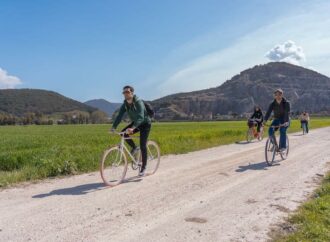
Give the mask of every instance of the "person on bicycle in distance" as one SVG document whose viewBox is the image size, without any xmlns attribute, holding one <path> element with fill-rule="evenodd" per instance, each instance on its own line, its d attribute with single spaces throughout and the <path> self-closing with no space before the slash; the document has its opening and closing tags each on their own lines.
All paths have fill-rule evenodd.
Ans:
<svg viewBox="0 0 330 242">
<path fill-rule="evenodd" d="M 252 115 L 249 120 L 254 120 L 257 124 L 257 134 L 259 137 L 260 133 L 261 126 L 263 122 L 263 114 L 261 109 L 257 104 L 254 109 L 254 113 Z"/>
<path fill-rule="evenodd" d="M 301 123 L 301 127 L 302 129 L 304 122 L 306 126 L 306 133 L 310 132 L 309 131 L 308 124 L 310 119 L 309 115 L 305 110 L 300 116 L 299 118 Z"/>
<path fill-rule="evenodd" d="M 279 147 L 281 152 L 285 151 L 286 147 L 286 132 L 289 125 L 289 123 L 290 103 L 283 97 L 283 90 L 281 89 L 277 89 L 274 93 L 274 99 L 270 104 L 264 119 L 265 119 L 265 123 L 267 122 L 272 112 L 274 113 L 274 118 L 271 124 L 271 126 L 276 126 L 283 125 L 280 129 L 280 142 Z M 275 130 L 273 129 L 275 128 L 270 127 L 268 132 L 270 136 L 274 135 Z"/>
<path fill-rule="evenodd" d="M 119 112 L 113 123 L 112 130 L 113 132 L 117 127 L 122 119 L 124 114 L 127 113 L 131 123 L 122 130 L 122 132 L 126 131 L 124 137 L 129 137 L 129 135 L 134 134 L 140 131 L 140 145 L 142 157 L 142 166 L 140 167 L 139 176 L 144 176 L 147 163 L 147 144 L 148 138 L 151 128 L 151 120 L 147 113 L 146 107 L 145 106 L 143 100 L 139 99 L 134 93 L 134 88 L 131 86 L 125 86 L 123 89 L 123 94 L 125 99 L 124 102 L 120 108 Z M 136 153 L 138 148 L 132 139 L 127 139 L 126 141 L 131 148 L 132 148 L 131 152 L 132 154 Z"/>
</svg>

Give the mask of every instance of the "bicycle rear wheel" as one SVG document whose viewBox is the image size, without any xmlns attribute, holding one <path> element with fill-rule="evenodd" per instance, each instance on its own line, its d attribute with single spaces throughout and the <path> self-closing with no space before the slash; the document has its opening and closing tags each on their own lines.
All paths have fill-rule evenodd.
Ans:
<svg viewBox="0 0 330 242">
<path fill-rule="evenodd" d="M 265 148 L 265 156 L 266 162 L 270 167 L 273 163 L 275 158 L 276 148 L 276 143 L 274 141 L 274 137 L 269 137 L 267 140 Z"/>
<path fill-rule="evenodd" d="M 157 143 L 153 141 L 148 141 L 147 146 L 148 157 L 147 161 L 146 172 L 147 175 L 151 175 L 155 173 L 157 170 L 159 166 L 160 162 L 160 149 Z"/>
<path fill-rule="evenodd" d="M 286 148 L 285 152 L 281 152 L 280 154 L 282 159 L 284 160 L 287 159 L 289 152 L 289 140 L 287 134 L 286 137 Z"/>
<path fill-rule="evenodd" d="M 117 146 L 118 147 L 113 147 L 109 149 L 105 150 L 100 163 L 100 171 L 103 182 L 108 186 L 115 186 L 119 184 L 124 180 L 127 170 L 127 159 L 125 153 Z"/>
</svg>

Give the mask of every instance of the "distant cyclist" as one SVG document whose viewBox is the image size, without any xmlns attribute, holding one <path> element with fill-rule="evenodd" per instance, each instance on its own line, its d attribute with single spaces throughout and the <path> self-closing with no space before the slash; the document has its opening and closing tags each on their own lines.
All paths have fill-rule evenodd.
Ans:
<svg viewBox="0 0 330 242">
<path fill-rule="evenodd" d="M 274 120 L 272 122 L 271 126 L 276 126 L 283 125 L 280 129 L 280 141 L 279 148 L 282 153 L 286 150 L 286 132 L 289 125 L 289 123 L 290 103 L 283 97 L 283 90 L 281 89 L 277 89 L 274 93 L 274 101 L 270 104 L 267 112 L 265 116 L 265 121 L 266 123 L 273 111 L 274 116 Z M 270 136 L 274 135 L 275 130 L 273 129 L 275 128 L 270 127 L 268 132 Z"/>
<path fill-rule="evenodd" d="M 251 116 L 249 120 L 254 121 L 257 123 L 257 128 L 258 138 L 260 134 L 260 130 L 263 122 L 263 114 L 261 108 L 259 106 L 255 106 L 254 111 L 254 112 Z"/>
<path fill-rule="evenodd" d="M 142 165 L 140 169 L 139 176 L 144 176 L 147 163 L 147 144 L 148 138 L 151 128 L 151 120 L 148 114 L 145 106 L 143 100 L 139 99 L 134 93 L 134 88 L 130 86 L 125 86 L 123 89 L 123 94 L 125 98 L 124 102 L 121 107 L 112 127 L 112 130 L 115 130 L 121 121 L 126 112 L 131 121 L 131 123 L 122 130 L 122 132 L 126 131 L 125 137 L 129 137 L 129 135 L 135 133 L 140 132 L 140 145 L 142 157 Z M 138 148 L 132 139 L 125 140 L 132 149 L 131 153 L 134 154 L 136 153 Z"/>
<path fill-rule="evenodd" d="M 308 113 L 304 111 L 300 116 L 299 118 L 301 123 L 301 128 L 303 128 L 303 124 L 307 125 L 305 126 L 306 128 L 306 133 L 310 132 L 309 131 L 309 127 L 308 126 L 310 118 Z"/>
</svg>

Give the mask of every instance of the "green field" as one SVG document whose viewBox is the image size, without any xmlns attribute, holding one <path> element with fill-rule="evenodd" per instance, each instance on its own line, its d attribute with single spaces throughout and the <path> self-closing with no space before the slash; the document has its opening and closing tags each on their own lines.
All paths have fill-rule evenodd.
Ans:
<svg viewBox="0 0 330 242">
<path fill-rule="evenodd" d="M 99 160 L 104 149 L 118 142 L 120 138 L 110 135 L 108 132 L 110 125 L 55 125 L 51 126 L 4 126 L 0 127 L 0 187 L 5 187 L 11 184 L 27 181 L 32 181 L 49 177 L 64 175 L 75 174 L 97 170 L 99 165 Z M 159 143 L 162 155 L 167 154 L 177 154 L 235 142 L 244 140 L 247 128 L 245 121 L 224 121 L 220 122 L 190 122 L 168 123 L 154 123 L 152 129 L 151 138 Z M 330 126 L 330 118 L 321 118 L 312 120 L 311 128 Z M 298 121 L 293 121 L 289 131 L 292 132 L 300 130 L 300 126 Z"/>
</svg>

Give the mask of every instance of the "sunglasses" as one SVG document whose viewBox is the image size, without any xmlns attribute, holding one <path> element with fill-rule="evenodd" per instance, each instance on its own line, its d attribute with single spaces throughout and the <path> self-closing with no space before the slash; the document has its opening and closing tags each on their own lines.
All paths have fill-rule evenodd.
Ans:
<svg viewBox="0 0 330 242">
<path fill-rule="evenodd" d="M 122 94 L 130 94 L 132 92 L 128 91 L 123 91 Z"/>
<path fill-rule="evenodd" d="M 274 96 L 282 96 L 282 93 L 274 93 Z"/>
</svg>

